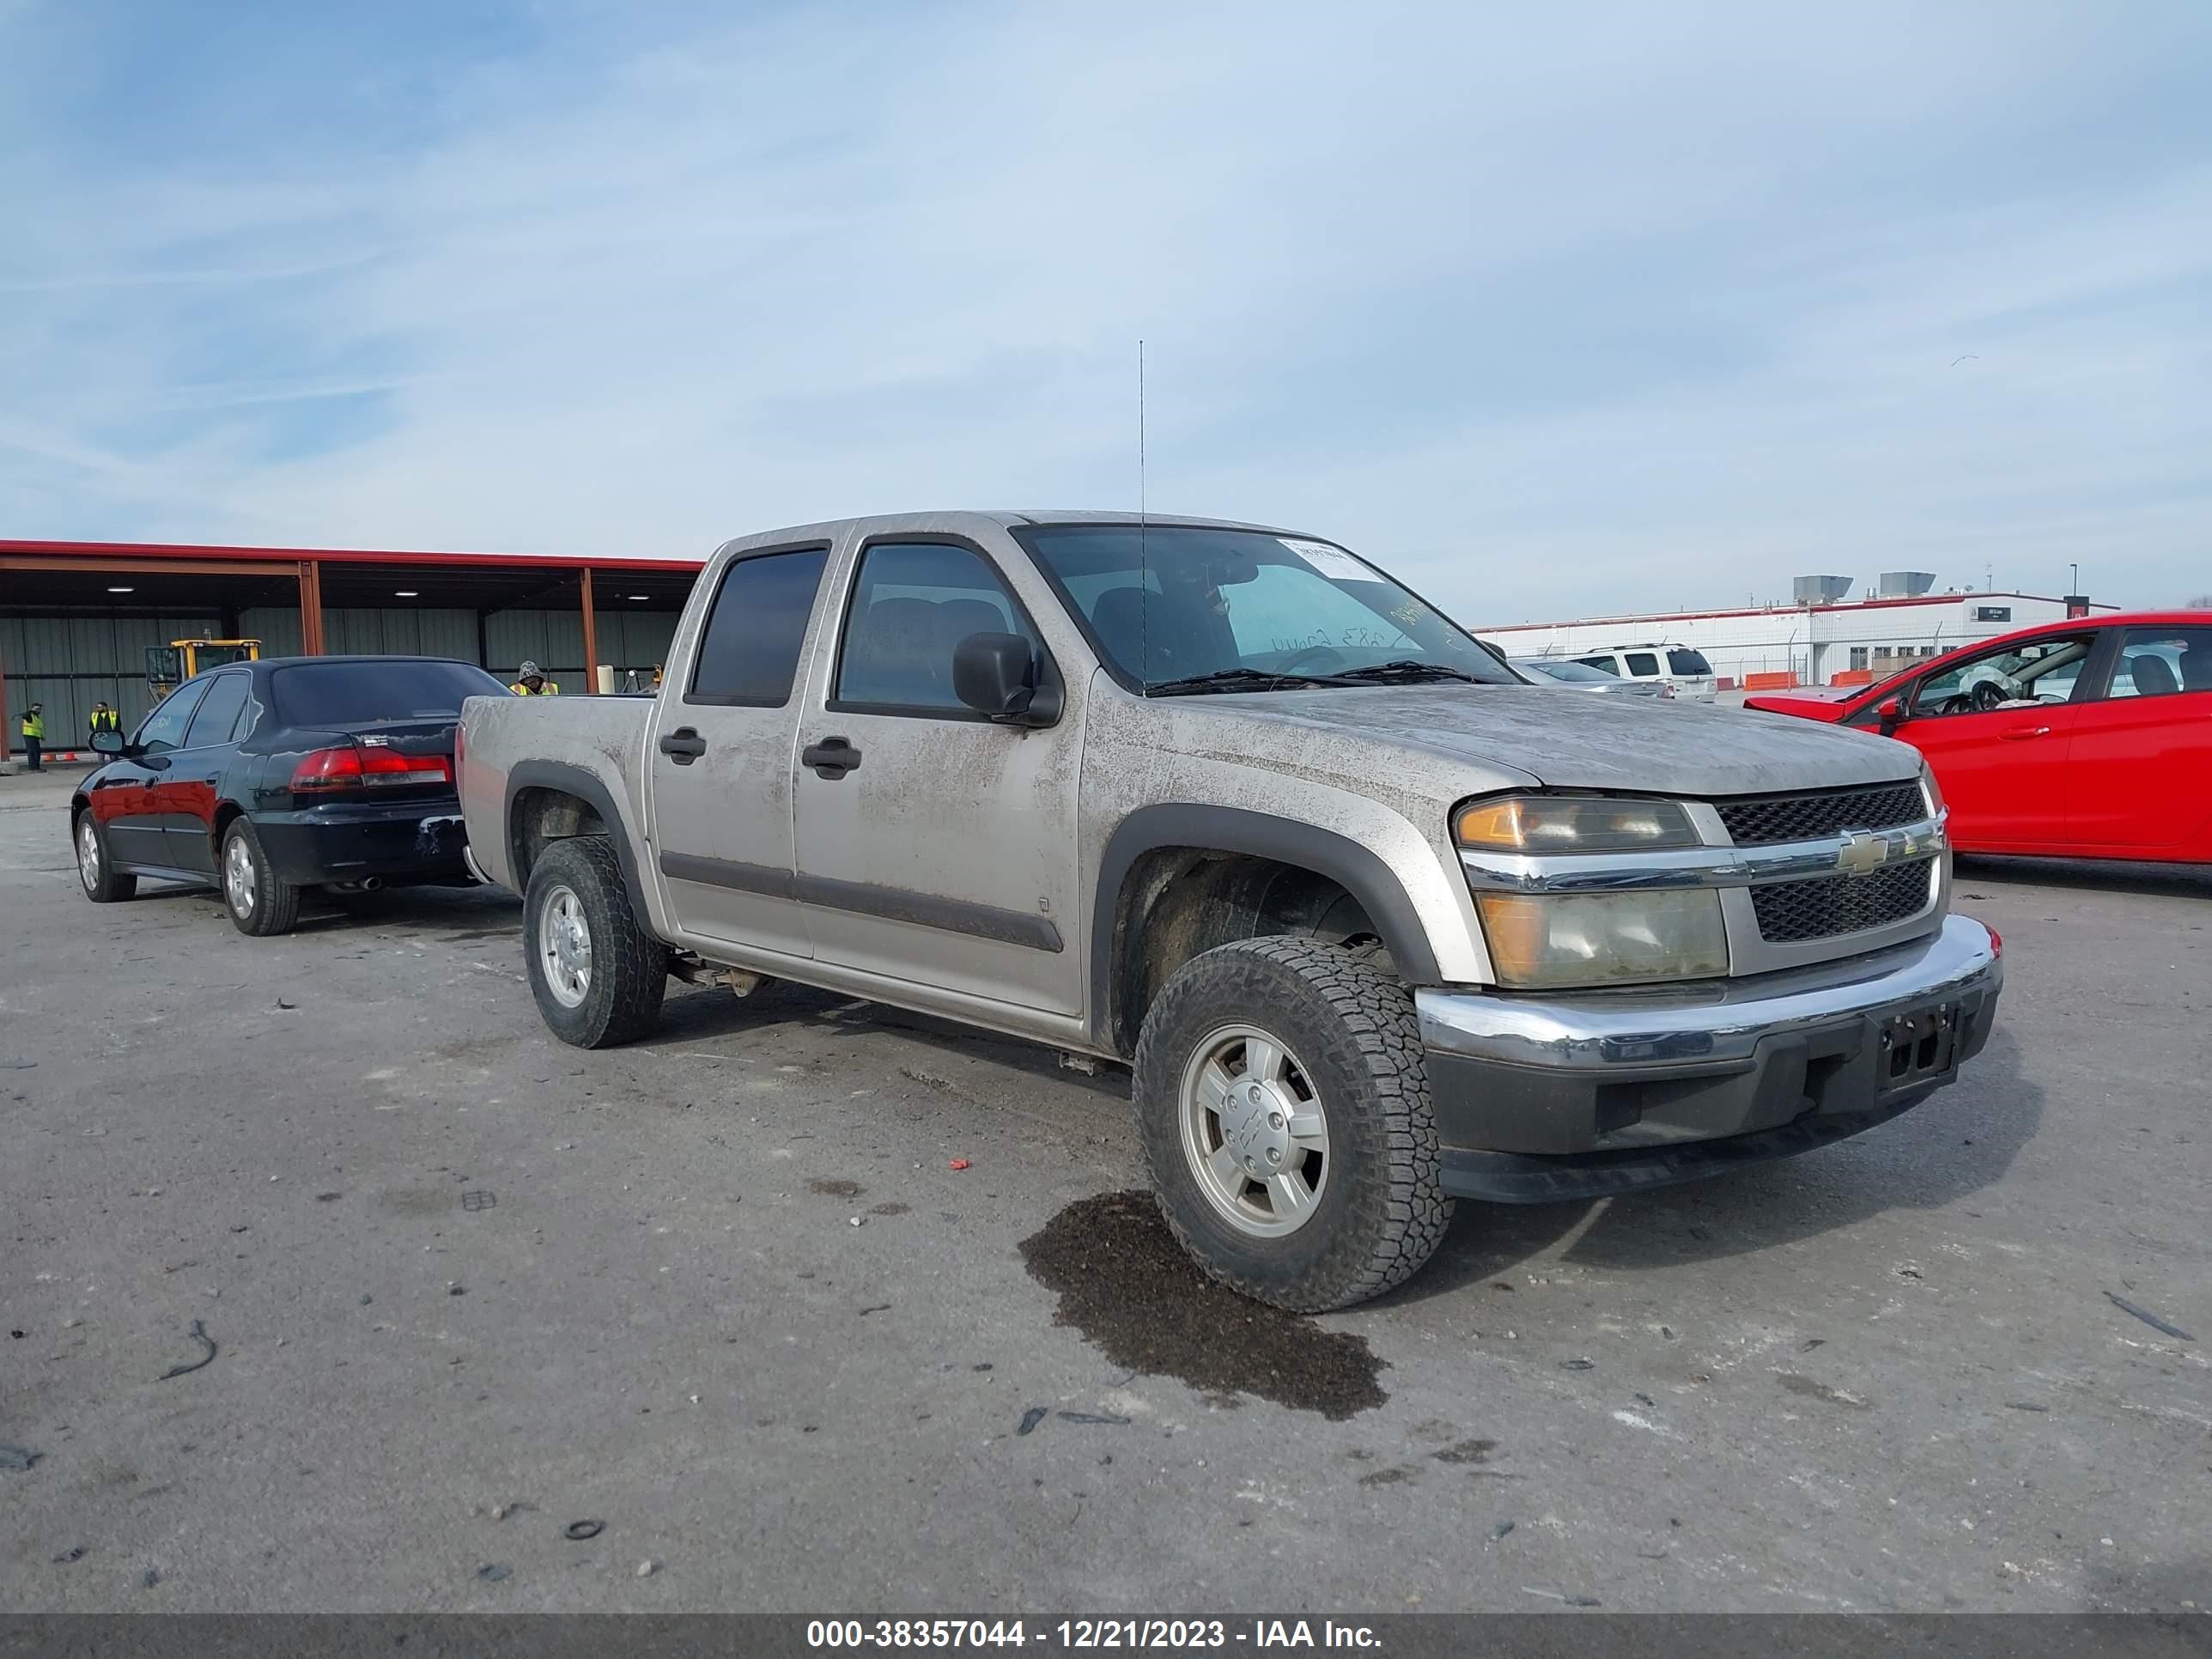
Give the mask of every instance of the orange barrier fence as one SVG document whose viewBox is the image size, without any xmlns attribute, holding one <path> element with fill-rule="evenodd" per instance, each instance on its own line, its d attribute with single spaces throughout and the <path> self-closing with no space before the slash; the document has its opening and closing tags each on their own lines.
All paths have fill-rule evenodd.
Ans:
<svg viewBox="0 0 2212 1659">
<path fill-rule="evenodd" d="M 1752 691 L 1791 689 L 1796 686 L 1797 679 L 1793 672 L 1747 673 L 1743 679 L 1744 689 Z"/>
<path fill-rule="evenodd" d="M 1871 669 L 1837 671 L 1832 677 L 1831 684 L 1838 687 L 1871 684 L 1875 677 Z"/>
</svg>

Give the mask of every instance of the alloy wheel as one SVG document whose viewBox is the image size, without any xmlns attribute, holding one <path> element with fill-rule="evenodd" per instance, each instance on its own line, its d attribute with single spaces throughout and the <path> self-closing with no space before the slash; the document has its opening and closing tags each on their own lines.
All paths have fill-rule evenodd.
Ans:
<svg viewBox="0 0 2212 1659">
<path fill-rule="evenodd" d="M 1182 1079 L 1181 1117 L 1184 1150 L 1196 1182 L 1212 1206 L 1239 1231 L 1255 1237 L 1279 1237 L 1296 1232 L 1313 1218 L 1330 1176 L 1331 1164 L 1326 1111 L 1306 1069 L 1282 1042 L 1255 1026 L 1238 1024 L 1217 1029 L 1196 1046 Z"/>
</svg>

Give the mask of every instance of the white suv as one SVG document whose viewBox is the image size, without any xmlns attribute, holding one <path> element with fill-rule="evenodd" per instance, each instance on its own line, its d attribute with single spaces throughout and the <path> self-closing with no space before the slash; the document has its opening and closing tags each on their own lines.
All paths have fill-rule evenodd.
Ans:
<svg viewBox="0 0 2212 1659">
<path fill-rule="evenodd" d="M 1623 647 L 1577 657 L 1574 661 L 1630 681 L 1668 687 L 1677 700 L 1713 701 L 1717 694 L 1717 681 L 1710 663 L 1700 651 L 1675 644 L 1644 644 Z"/>
</svg>

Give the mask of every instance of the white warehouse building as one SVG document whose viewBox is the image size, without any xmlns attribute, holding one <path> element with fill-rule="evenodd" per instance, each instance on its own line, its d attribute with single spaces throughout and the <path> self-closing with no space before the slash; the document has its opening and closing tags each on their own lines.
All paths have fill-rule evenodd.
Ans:
<svg viewBox="0 0 2212 1659">
<path fill-rule="evenodd" d="M 1643 646 L 1674 646 L 1701 653 L 1724 684 L 1741 687 L 1754 675 L 1762 687 L 1863 684 L 1919 659 L 2034 624 L 2115 607 L 2027 593 L 1969 590 L 1932 593 L 1933 577 L 1923 572 L 1885 574 L 1878 587 L 1856 601 L 1845 597 L 1853 585 L 1850 578 L 1821 576 L 1796 578 L 1794 602 L 1733 610 L 1621 616 L 1571 622 L 1471 627 L 1510 657 L 1571 659 L 1587 653 Z"/>
</svg>

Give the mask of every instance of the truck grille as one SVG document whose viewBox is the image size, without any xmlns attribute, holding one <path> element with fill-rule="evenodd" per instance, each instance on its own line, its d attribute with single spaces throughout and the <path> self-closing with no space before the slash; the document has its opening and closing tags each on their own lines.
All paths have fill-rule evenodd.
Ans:
<svg viewBox="0 0 2212 1659">
<path fill-rule="evenodd" d="M 1745 799 L 1714 803 L 1723 824 L 1737 846 L 1769 844 L 1829 836 L 1848 830 L 1877 830 L 1918 822 L 1929 816 L 1925 800 L 1917 781 L 1798 795 Z"/>
<path fill-rule="evenodd" d="M 1750 890 L 1761 937 L 1770 944 L 1803 942 L 1869 930 L 1906 921 L 1923 911 L 1931 902 L 1933 860 L 1925 859 L 1879 869 L 1865 875 L 1846 874 L 1755 886 Z"/>
</svg>

